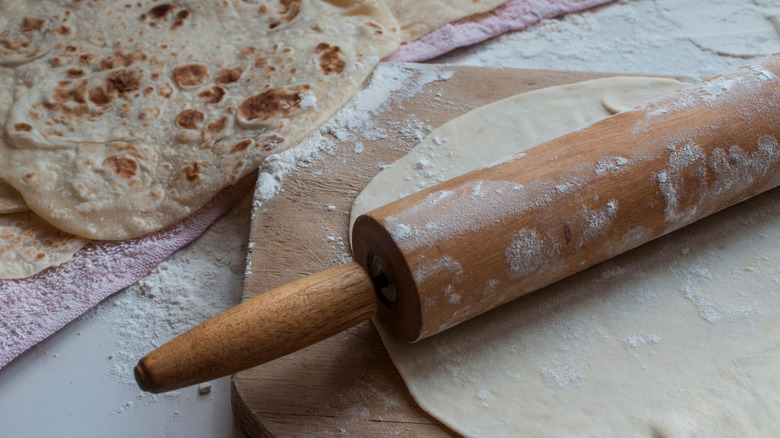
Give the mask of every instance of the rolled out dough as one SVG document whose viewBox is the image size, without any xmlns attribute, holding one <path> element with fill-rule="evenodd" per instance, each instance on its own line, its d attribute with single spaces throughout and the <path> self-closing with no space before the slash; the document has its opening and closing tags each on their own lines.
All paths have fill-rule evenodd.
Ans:
<svg viewBox="0 0 780 438">
<path fill-rule="evenodd" d="M 404 345 L 379 329 L 387 350 L 418 404 L 453 430 L 468 436 L 505 437 L 617 437 L 780 436 L 780 287 L 780 191 L 774 190 L 657 240 L 419 343 Z M 443 125 L 406 156 L 379 174 L 359 195 L 352 217 L 407 194 L 540 143 L 681 86 L 674 81 L 640 78 L 613 78 L 536 91 L 486 106 Z"/>
</svg>

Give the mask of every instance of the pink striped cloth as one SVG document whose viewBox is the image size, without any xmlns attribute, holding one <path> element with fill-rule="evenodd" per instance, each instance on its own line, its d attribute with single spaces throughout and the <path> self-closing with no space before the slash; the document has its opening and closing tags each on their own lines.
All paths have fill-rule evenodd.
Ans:
<svg viewBox="0 0 780 438">
<path fill-rule="evenodd" d="M 206 206 L 182 221 L 155 234 L 120 242 L 94 242 L 80 251 L 68 262 L 24 280 L 0 280 L 0 369 L 24 351 L 52 334 L 108 296 L 134 283 L 145 276 L 164 259 L 202 234 L 212 223 L 233 206 L 253 187 L 254 177 L 250 176 L 221 192 Z M 386 59 L 392 61 L 425 61 L 456 48 L 476 43 L 509 31 L 523 29 L 544 19 L 606 3 L 614 0 L 512 0 L 493 11 L 449 24 L 415 41 L 404 44 L 396 53 Z"/>
<path fill-rule="evenodd" d="M 403 44 L 398 51 L 386 58 L 387 61 L 406 62 L 417 62 L 429 60 L 457 48 L 475 44 L 510 31 L 522 30 L 543 20 L 609 3 L 615 0 L 511 0 L 489 12 L 462 19 L 444 26 L 416 40 Z"/>
</svg>

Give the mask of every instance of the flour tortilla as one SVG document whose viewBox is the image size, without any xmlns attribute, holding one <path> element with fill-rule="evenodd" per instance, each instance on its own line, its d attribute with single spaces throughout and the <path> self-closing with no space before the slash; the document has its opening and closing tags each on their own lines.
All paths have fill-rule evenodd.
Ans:
<svg viewBox="0 0 780 438">
<path fill-rule="evenodd" d="M 71 259 L 74 254 L 87 244 L 90 240 L 68 234 L 55 228 L 30 211 L 0 215 L 0 280 L 25 278 L 38 273 L 50 267 L 59 265 Z"/>
<path fill-rule="evenodd" d="M 492 437 L 637 436 L 777 436 L 780 430 L 780 381 L 776 371 L 780 356 L 780 297 L 777 292 L 780 279 L 780 194 L 775 190 L 518 300 L 429 339 L 411 345 L 400 343 L 380 329 L 383 341 L 409 389 L 421 407 L 462 435 Z M 396 191 L 396 196 L 452 176 L 449 171 L 462 172 L 462 160 L 476 160 L 469 168 L 486 164 L 507 153 L 492 151 L 491 146 L 510 140 L 517 152 L 584 125 L 580 117 L 605 117 L 608 107 L 615 110 L 641 102 L 614 89 L 629 91 L 657 80 L 622 78 L 596 81 L 530 93 L 479 109 L 439 128 L 403 159 L 383 171 L 360 195 L 365 201 L 388 202 L 378 195 L 397 185 L 408 185 Z M 627 81 L 639 81 L 626 89 Z"/>
<path fill-rule="evenodd" d="M 0 88 L 0 103 L 12 102 L 6 110 L 5 132 L 0 143 L 0 176 L 20 192 L 28 206 L 44 219 L 66 232 L 97 239 L 125 239 L 158 230 L 192 213 L 220 190 L 258 166 L 265 157 L 294 145 L 339 109 L 356 91 L 380 58 L 392 53 L 399 45 L 398 24 L 381 1 L 258 0 L 157 2 L 78 2 L 64 1 L 8 2 L 14 13 L 0 12 L 6 25 L 0 36 L 0 77 L 11 78 L 11 85 Z"/>
<path fill-rule="evenodd" d="M 29 210 L 19 192 L 9 185 L 0 178 L 0 215 L 5 214 L 25 211 Z"/>
<path fill-rule="evenodd" d="M 414 40 L 446 24 L 465 17 L 489 11 L 502 4 L 507 2 L 507 0 L 386 0 L 389 8 L 398 20 L 401 27 L 401 39 L 405 42 Z"/>
</svg>

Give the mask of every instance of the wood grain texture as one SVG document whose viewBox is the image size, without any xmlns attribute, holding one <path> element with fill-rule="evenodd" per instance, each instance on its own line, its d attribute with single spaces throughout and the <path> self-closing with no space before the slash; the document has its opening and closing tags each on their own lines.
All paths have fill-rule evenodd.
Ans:
<svg viewBox="0 0 780 438">
<path fill-rule="evenodd" d="M 415 143 L 398 131 L 398 124 L 412 117 L 434 129 L 449 120 L 482 105 L 525 91 L 615 75 L 603 73 L 502 69 L 475 67 L 439 67 L 455 74 L 448 80 L 429 84 L 414 96 L 390 103 L 390 108 L 375 119 L 376 124 L 387 131 L 388 137 L 375 141 L 363 141 L 364 152 L 356 154 L 352 142 L 338 143 L 333 155 L 325 155 L 310 167 L 300 169 L 285 180 L 283 192 L 264 204 L 253 218 L 251 237 L 254 247 L 250 250 L 251 272 L 245 283 L 244 300 L 305 276 L 341 264 L 341 255 L 349 249 L 339 244 L 348 242 L 348 215 L 353 199 L 380 169 L 380 164 L 389 164 L 406 153 Z M 448 437 L 456 435 L 420 409 L 410 396 L 371 323 L 366 322 L 324 341 L 270 363 L 235 374 L 233 380 L 233 408 L 245 432 L 252 437 L 302 437 L 355 436 Z M 334 211 L 327 211 L 328 204 L 336 207 Z M 342 238 L 340 242 L 327 236 Z"/>
</svg>

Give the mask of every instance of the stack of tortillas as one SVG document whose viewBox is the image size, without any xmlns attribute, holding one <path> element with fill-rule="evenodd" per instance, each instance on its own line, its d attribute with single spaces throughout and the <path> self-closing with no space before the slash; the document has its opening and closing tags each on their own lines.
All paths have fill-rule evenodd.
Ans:
<svg viewBox="0 0 780 438">
<path fill-rule="evenodd" d="M 297 0 L 246 0 L 215 3 L 202 1 L 158 2 L 93 2 L 4 0 L 0 5 L 0 117 L 5 123 L 0 150 L 0 279 L 23 278 L 66 261 L 91 240 L 127 239 L 157 231 L 195 212 L 219 191 L 255 169 L 265 157 L 293 146 L 336 113 L 353 95 L 381 58 L 393 52 L 402 40 L 412 40 L 449 21 L 491 9 L 504 1 L 459 1 L 447 6 L 434 2 L 359 0 L 339 2 Z"/>
<path fill-rule="evenodd" d="M 401 42 L 417 38 L 450 21 L 492 9 L 506 0 L 439 2 L 360 0 L 334 2 L 301 0 L 161 3 L 155 1 L 100 3 L 5 0 L 0 17 L 0 115 L 5 127 L 0 149 L 0 279 L 23 278 L 64 262 L 91 240 L 126 239 L 157 231 L 191 214 L 222 189 L 256 168 L 266 156 L 290 148 L 323 123 L 351 98 L 379 60 L 394 51 Z"/>
</svg>

